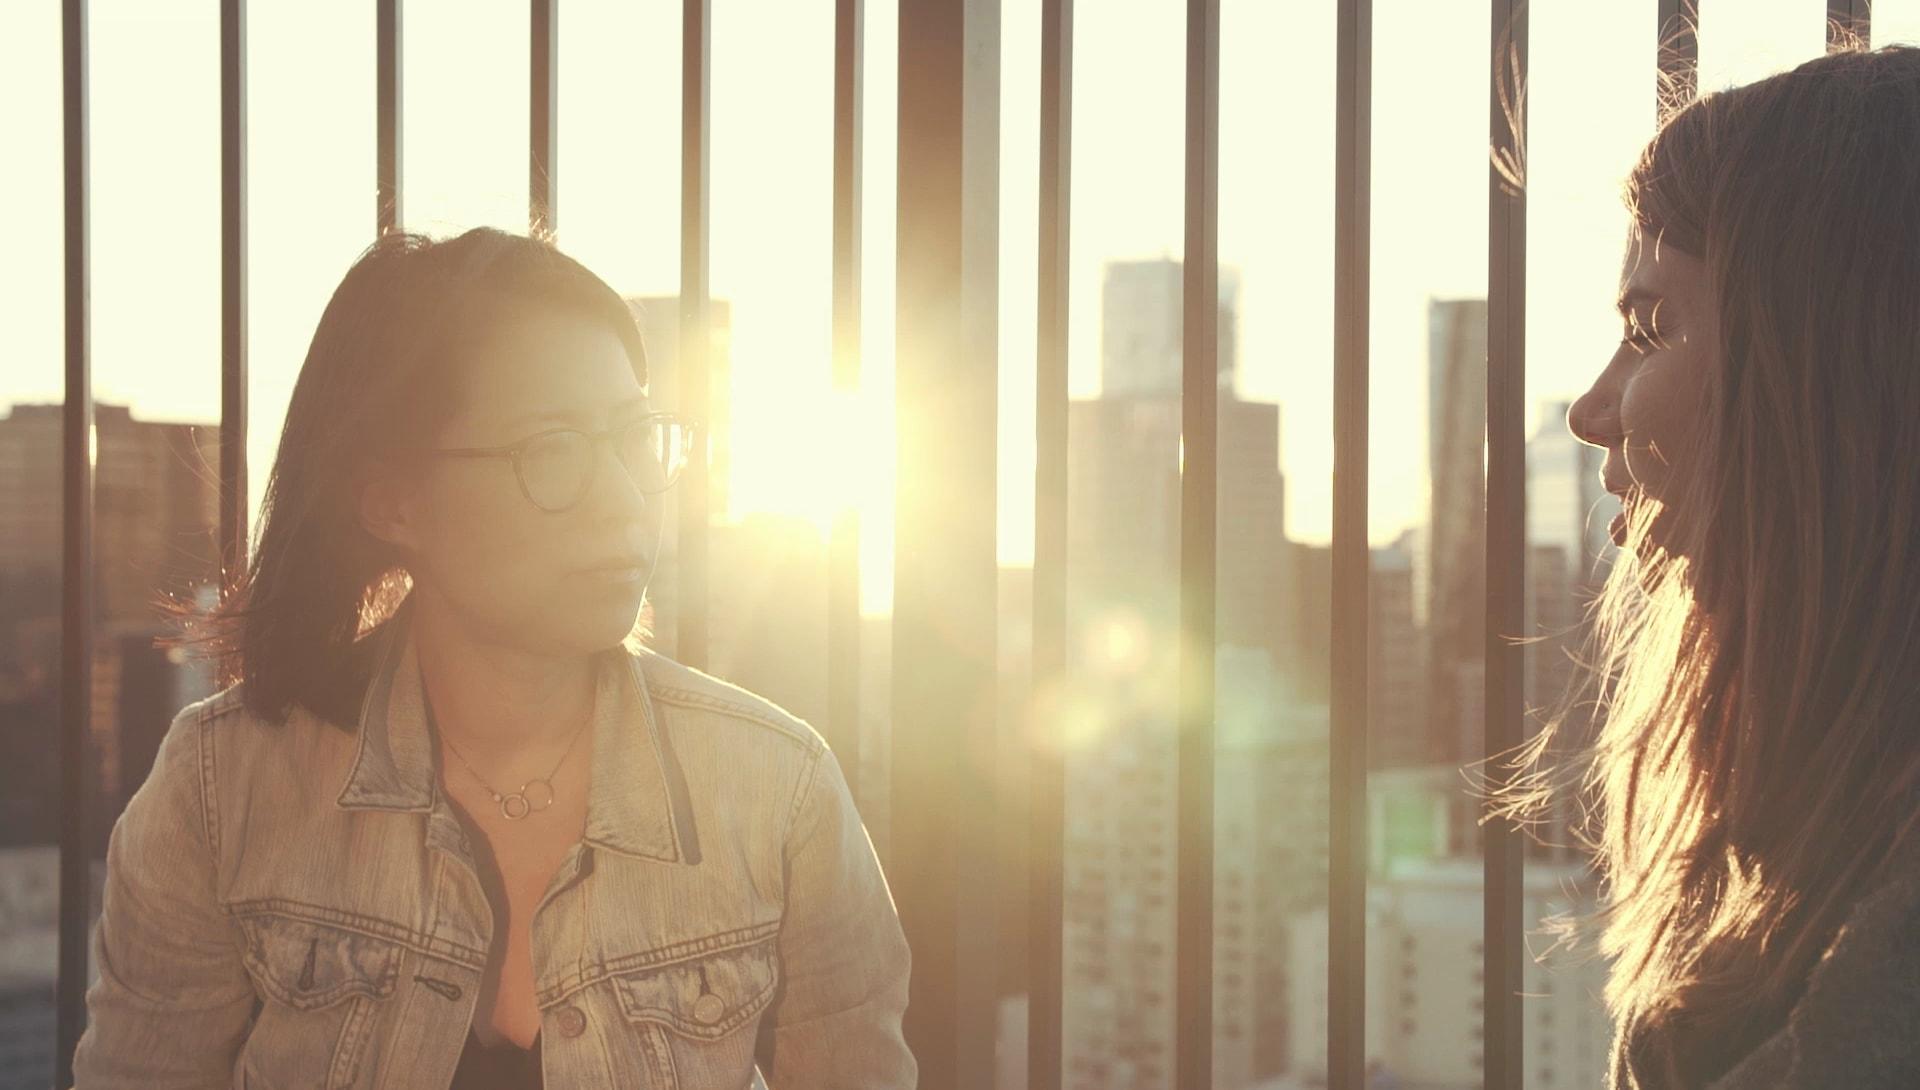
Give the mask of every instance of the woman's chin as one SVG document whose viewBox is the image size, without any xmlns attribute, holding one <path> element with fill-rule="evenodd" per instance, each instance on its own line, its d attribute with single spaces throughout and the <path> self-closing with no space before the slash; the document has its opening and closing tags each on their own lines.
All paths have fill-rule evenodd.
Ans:
<svg viewBox="0 0 1920 1090">
<path fill-rule="evenodd" d="M 629 585 L 598 588 L 587 593 L 575 595 L 566 608 L 568 616 L 562 626 L 570 639 L 582 643 L 582 650 L 598 650 L 618 645 L 632 632 L 641 615 L 645 600 L 645 581 L 639 581 Z"/>
</svg>

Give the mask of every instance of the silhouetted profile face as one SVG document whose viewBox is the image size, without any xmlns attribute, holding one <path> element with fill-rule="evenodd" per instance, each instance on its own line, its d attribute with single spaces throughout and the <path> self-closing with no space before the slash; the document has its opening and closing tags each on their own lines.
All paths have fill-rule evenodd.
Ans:
<svg viewBox="0 0 1920 1090">
<path fill-rule="evenodd" d="M 581 462 L 577 437 L 548 436 L 523 448 L 519 466 L 507 457 L 435 457 L 407 479 L 388 478 L 362 492 L 362 516 L 370 531 L 409 550 L 414 582 L 484 639 L 552 653 L 591 652 L 615 646 L 633 629 L 658 552 L 664 495 L 648 493 L 609 442 L 584 444 L 589 456 Z M 439 435 L 422 439 L 438 448 L 483 448 L 519 444 L 560 428 L 594 434 L 640 418 L 651 410 L 620 337 L 596 320 L 567 313 L 509 307 L 461 361 L 453 413 Z M 583 488 L 570 467 L 591 466 Z"/>
<path fill-rule="evenodd" d="M 1685 474 L 1695 471 L 1702 453 L 1692 442 L 1706 407 L 1707 380 L 1719 354 L 1717 315 L 1705 265 L 1699 258 L 1653 242 L 1636 230 L 1631 236 L 1623 267 L 1620 292 L 1623 338 L 1590 389 L 1571 406 L 1567 423 L 1576 438 L 1607 450 L 1602 474 L 1606 488 L 1625 499 L 1630 515 L 1651 501 L 1651 539 L 1665 546 L 1679 542 L 1687 513 L 1676 503 Z M 1617 518 L 1612 528 L 1615 542 L 1624 542 L 1624 523 Z"/>
</svg>

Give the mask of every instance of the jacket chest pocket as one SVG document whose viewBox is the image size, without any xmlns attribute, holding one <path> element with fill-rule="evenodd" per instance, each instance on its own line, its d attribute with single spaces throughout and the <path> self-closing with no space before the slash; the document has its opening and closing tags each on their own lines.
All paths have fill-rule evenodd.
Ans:
<svg viewBox="0 0 1920 1090">
<path fill-rule="evenodd" d="M 669 1087 L 746 1086 L 752 1076 L 757 1022 L 774 997 L 781 976 L 775 940 L 770 937 L 754 944 L 614 976 L 612 982 L 620 1010 L 635 1029 L 660 1084 Z"/>
<path fill-rule="evenodd" d="M 275 913 L 258 913 L 238 917 L 244 940 L 243 961 L 262 1000 L 260 1014 L 240 1059 L 250 1086 L 312 1085 L 316 1074 L 325 1072 L 324 1087 L 356 1087 L 377 1014 L 396 991 L 403 949 L 392 942 L 317 921 Z"/>
</svg>

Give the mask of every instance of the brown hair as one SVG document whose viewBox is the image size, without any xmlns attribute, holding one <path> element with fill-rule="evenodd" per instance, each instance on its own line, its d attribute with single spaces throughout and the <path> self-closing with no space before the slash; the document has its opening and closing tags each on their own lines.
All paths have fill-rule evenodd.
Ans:
<svg viewBox="0 0 1920 1090">
<path fill-rule="evenodd" d="M 1589 685 L 1604 721 L 1587 763 L 1548 767 L 1550 725 L 1520 754 L 1525 773 L 1503 809 L 1518 816 L 1545 802 L 1558 772 L 1575 771 L 1598 802 L 1598 857 L 1606 889 L 1601 949 L 1616 959 L 1607 994 L 1631 1077 L 1644 1085 L 1703 1086 L 1777 1029 L 1854 903 L 1882 878 L 1892 849 L 1915 825 L 1920 756 L 1912 716 L 1920 701 L 1920 119 L 1920 48 L 1836 52 L 1748 86 L 1705 96 L 1671 114 L 1630 173 L 1625 196 L 1641 238 L 1700 257 L 1708 270 L 1722 352 L 1707 380 L 1706 407 L 1674 503 L 1689 536 L 1657 547 L 1648 537 L 1655 505 L 1636 502 L 1627 544 L 1596 606 Z"/>
<path fill-rule="evenodd" d="M 629 306 L 607 284 L 545 239 L 478 227 L 446 241 L 398 231 L 381 237 L 360 255 L 334 291 L 317 325 L 290 401 L 245 570 L 225 574 L 219 603 L 203 615 L 181 601 L 162 601 L 184 632 L 172 642 L 201 644 L 217 660 L 220 685 L 241 681 L 247 711 L 265 721 L 280 721 L 295 703 L 344 728 L 354 726 L 368 666 L 364 635 L 391 617 L 411 586 L 404 556 L 363 530 L 357 514 L 357 491 L 371 467 L 409 468 L 404 445 L 434 434 L 455 411 L 462 361 L 511 308 L 559 308 L 609 325 L 620 335 L 641 384 L 648 380 L 644 349 Z"/>
</svg>

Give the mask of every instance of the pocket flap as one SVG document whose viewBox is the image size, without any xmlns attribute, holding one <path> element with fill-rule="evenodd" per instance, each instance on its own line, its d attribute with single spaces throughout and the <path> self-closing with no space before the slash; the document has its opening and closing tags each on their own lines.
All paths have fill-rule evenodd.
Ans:
<svg viewBox="0 0 1920 1090">
<path fill-rule="evenodd" d="M 261 913 L 238 917 L 247 941 L 243 961 L 265 995 L 294 1009 L 307 1010 L 322 1008 L 356 995 L 380 998 L 392 995 L 396 987 L 401 948 L 385 940 L 321 923 L 274 913 Z"/>
<path fill-rule="evenodd" d="M 779 975 L 775 940 L 769 939 L 747 946 L 623 974 L 613 979 L 624 1012 L 630 1020 L 661 1022 L 688 1036 L 711 1039 L 724 1036 L 750 1021 L 771 1001 Z"/>
</svg>

